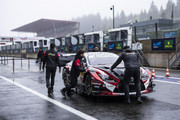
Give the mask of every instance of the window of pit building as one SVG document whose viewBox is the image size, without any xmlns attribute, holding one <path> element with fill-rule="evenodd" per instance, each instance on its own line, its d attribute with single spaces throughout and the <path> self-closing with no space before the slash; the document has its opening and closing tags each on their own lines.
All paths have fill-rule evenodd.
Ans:
<svg viewBox="0 0 180 120">
<path fill-rule="evenodd" d="M 21 44 L 17 44 L 17 49 L 21 49 Z"/>
<path fill-rule="evenodd" d="M 12 49 L 14 50 L 15 49 L 15 45 L 12 45 L 11 48 Z"/>
<path fill-rule="evenodd" d="M 62 38 L 62 45 L 65 46 L 65 38 Z"/>
<path fill-rule="evenodd" d="M 44 45 L 47 45 L 47 40 L 44 40 Z"/>
<path fill-rule="evenodd" d="M 67 45 L 71 45 L 71 37 L 67 37 L 66 39 L 65 37 L 65 44 Z"/>
<path fill-rule="evenodd" d="M 115 32 L 110 32 L 110 41 L 121 41 L 120 36 L 121 36 L 121 32 L 119 31 L 113 31 Z"/>
<path fill-rule="evenodd" d="M 121 39 L 123 40 L 127 40 L 128 36 L 128 31 L 126 30 L 121 30 Z"/>
<path fill-rule="evenodd" d="M 23 50 L 24 49 L 26 48 L 26 44 L 24 42 L 22 45 Z"/>
<path fill-rule="evenodd" d="M 7 50 L 10 50 L 11 48 L 11 46 L 7 46 Z"/>
<path fill-rule="evenodd" d="M 83 36 L 81 34 L 79 37 L 79 44 L 83 44 Z"/>
<path fill-rule="evenodd" d="M 29 48 L 29 43 L 27 43 L 29 42 L 25 43 L 25 48 Z"/>
<path fill-rule="evenodd" d="M 85 38 L 85 42 L 86 44 L 93 43 L 99 43 L 100 42 L 100 38 L 99 34 L 94 34 L 90 35 L 86 35 Z"/>
<path fill-rule="evenodd" d="M 104 38 L 104 43 L 108 43 L 110 40 L 110 39 L 109 35 L 104 35 L 103 40 Z"/>
<path fill-rule="evenodd" d="M 34 42 L 30 41 L 29 48 L 33 48 L 33 43 Z"/>
<path fill-rule="evenodd" d="M 86 35 L 85 38 L 85 43 L 87 44 L 95 42 L 93 40 L 93 35 Z"/>
<path fill-rule="evenodd" d="M 39 40 L 39 47 L 43 47 L 43 41 L 41 40 Z"/>
<path fill-rule="evenodd" d="M 37 46 L 37 42 L 34 42 L 34 46 Z"/>
<path fill-rule="evenodd" d="M 50 43 L 55 43 L 55 39 L 50 39 Z"/>
<path fill-rule="evenodd" d="M 94 43 L 99 43 L 100 41 L 100 36 L 101 35 L 97 34 L 92 35 L 94 36 Z"/>
</svg>

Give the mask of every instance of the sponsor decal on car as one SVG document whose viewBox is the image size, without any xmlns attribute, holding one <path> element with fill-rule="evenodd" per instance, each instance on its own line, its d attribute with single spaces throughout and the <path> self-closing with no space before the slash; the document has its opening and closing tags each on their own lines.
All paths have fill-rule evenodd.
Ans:
<svg viewBox="0 0 180 120">
<path fill-rule="evenodd" d="M 104 85 L 105 84 L 107 89 L 113 92 L 116 86 L 115 86 L 104 81 Z"/>
</svg>

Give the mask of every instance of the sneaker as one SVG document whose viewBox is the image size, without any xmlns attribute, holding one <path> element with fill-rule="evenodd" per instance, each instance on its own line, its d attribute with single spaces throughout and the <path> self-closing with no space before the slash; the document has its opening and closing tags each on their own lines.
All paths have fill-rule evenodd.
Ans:
<svg viewBox="0 0 180 120">
<path fill-rule="evenodd" d="M 137 103 L 140 104 L 142 104 L 143 103 L 141 97 L 138 97 L 137 99 Z"/>
<path fill-rule="evenodd" d="M 51 89 L 51 93 L 55 92 L 54 91 L 52 86 Z"/>
<path fill-rule="evenodd" d="M 51 89 L 51 93 L 55 92 L 53 91 L 55 90 Z"/>
<path fill-rule="evenodd" d="M 124 102 L 126 104 L 130 104 L 131 102 L 130 98 L 129 97 L 125 97 Z"/>
<path fill-rule="evenodd" d="M 48 88 L 48 94 L 52 93 L 51 92 L 51 88 Z"/>
<path fill-rule="evenodd" d="M 67 96 L 70 96 L 75 94 L 72 92 L 67 92 Z"/>
<path fill-rule="evenodd" d="M 65 91 L 66 90 L 62 89 L 60 91 L 63 96 L 66 96 Z"/>
</svg>

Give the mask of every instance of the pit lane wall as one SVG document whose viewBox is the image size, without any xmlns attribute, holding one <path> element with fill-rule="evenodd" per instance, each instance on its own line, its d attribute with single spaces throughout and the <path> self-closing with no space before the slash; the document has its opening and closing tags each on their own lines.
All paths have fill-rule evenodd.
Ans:
<svg viewBox="0 0 180 120">
<path fill-rule="evenodd" d="M 162 68 L 168 67 L 168 54 L 171 57 L 176 51 L 176 50 L 172 51 L 153 51 L 151 47 L 151 40 L 145 40 L 141 41 L 138 41 L 143 44 L 143 49 L 144 55 L 148 61 L 151 67 L 164 67 Z M 180 40 L 180 37 L 178 38 L 176 38 L 176 42 L 177 44 Z M 180 49 L 177 49 L 177 52 L 179 55 L 180 53 Z M 175 60 L 175 56 L 171 61 L 172 61 L 171 63 Z M 178 44 L 177 48 L 179 48 L 180 48 L 180 44 Z"/>
</svg>

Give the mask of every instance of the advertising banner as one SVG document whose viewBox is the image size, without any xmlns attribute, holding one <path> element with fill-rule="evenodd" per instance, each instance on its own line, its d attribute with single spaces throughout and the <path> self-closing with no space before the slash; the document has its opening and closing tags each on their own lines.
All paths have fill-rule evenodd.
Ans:
<svg viewBox="0 0 180 120">
<path fill-rule="evenodd" d="M 166 38 L 173 38 L 177 37 L 177 31 L 166 31 L 168 32 L 163 32 L 163 37 Z"/>
<path fill-rule="evenodd" d="M 118 41 L 117 43 L 116 41 L 116 51 L 123 51 L 123 42 L 122 41 Z"/>
<path fill-rule="evenodd" d="M 93 51 L 95 45 L 99 48 L 100 51 L 100 43 L 98 43 L 96 44 L 88 44 L 88 51 Z"/>
<path fill-rule="evenodd" d="M 108 51 L 123 51 L 123 42 L 121 41 L 117 41 L 113 42 L 108 42 Z"/>
<path fill-rule="evenodd" d="M 152 39 L 151 42 L 151 47 L 152 51 L 170 51 L 175 50 L 176 39 L 174 38 L 165 38 L 163 39 Z"/>
<path fill-rule="evenodd" d="M 108 42 L 108 51 L 116 51 L 116 42 Z"/>
</svg>

